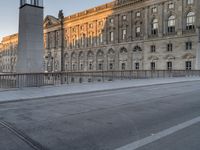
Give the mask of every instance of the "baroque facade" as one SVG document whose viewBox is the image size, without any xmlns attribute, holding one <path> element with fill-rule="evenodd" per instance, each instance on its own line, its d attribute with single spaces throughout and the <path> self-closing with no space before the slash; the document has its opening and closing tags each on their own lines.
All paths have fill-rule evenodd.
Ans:
<svg viewBox="0 0 200 150">
<path fill-rule="evenodd" d="M 183 70 L 200 69 L 200 38 L 199 34 L 200 20 L 200 0 L 115 0 L 115 1 L 80 12 L 73 15 L 62 18 L 62 14 L 57 18 L 53 16 L 47 16 L 44 21 L 44 45 L 45 49 L 44 62 L 44 67 L 46 72 L 56 72 L 62 70 L 61 64 L 63 65 L 64 71 L 84 71 L 107 70 Z"/>
</svg>

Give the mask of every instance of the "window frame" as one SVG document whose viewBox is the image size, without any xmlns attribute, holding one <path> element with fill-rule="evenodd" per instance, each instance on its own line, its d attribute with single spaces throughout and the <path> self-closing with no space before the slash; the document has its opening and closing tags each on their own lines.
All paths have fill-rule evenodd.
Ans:
<svg viewBox="0 0 200 150">
<path fill-rule="evenodd" d="M 185 64 L 185 69 L 188 70 L 192 70 L 192 61 L 186 61 Z"/>
<path fill-rule="evenodd" d="M 168 61 L 167 64 L 167 70 L 172 70 L 173 69 L 173 65 L 172 61 Z"/>
</svg>

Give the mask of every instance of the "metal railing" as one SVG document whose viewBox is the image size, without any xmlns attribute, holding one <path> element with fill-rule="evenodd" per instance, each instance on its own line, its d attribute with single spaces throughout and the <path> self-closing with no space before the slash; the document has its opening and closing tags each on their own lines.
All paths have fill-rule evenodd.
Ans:
<svg viewBox="0 0 200 150">
<path fill-rule="evenodd" d="M 100 71 L 78 72 L 67 72 L 45 73 L 37 73 L 15 74 L 0 74 L 0 89 L 18 88 L 29 87 L 36 87 L 54 85 L 70 84 L 77 83 L 99 82 L 111 81 L 118 80 L 125 80 L 138 79 L 159 78 L 179 77 L 183 77 L 200 76 L 200 70 L 170 70 L 172 71 L 164 70 L 154 70 L 156 71 L 148 70 L 127 70 L 125 71 Z"/>
</svg>

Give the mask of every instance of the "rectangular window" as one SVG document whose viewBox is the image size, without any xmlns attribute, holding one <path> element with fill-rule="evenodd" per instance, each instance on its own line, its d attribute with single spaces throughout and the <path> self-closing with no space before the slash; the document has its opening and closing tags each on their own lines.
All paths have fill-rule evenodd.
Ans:
<svg viewBox="0 0 200 150">
<path fill-rule="evenodd" d="M 194 0 L 187 0 L 187 4 L 189 5 L 194 3 Z"/>
<path fill-rule="evenodd" d="M 152 9 L 152 13 L 156 13 L 157 11 L 157 7 L 153 7 Z"/>
<path fill-rule="evenodd" d="M 76 45 L 76 40 L 74 38 L 72 43 L 73 47 L 77 46 Z"/>
<path fill-rule="evenodd" d="M 75 27 L 71 30 L 74 32 L 76 32 L 76 28 Z"/>
<path fill-rule="evenodd" d="M 169 43 L 168 45 L 167 43 L 167 50 L 168 52 L 172 52 L 173 50 L 173 44 Z"/>
<path fill-rule="evenodd" d="M 100 33 L 99 38 L 100 41 L 98 42 L 103 43 L 103 35 L 104 34 Z"/>
<path fill-rule="evenodd" d="M 136 37 L 140 37 L 141 29 L 141 27 L 136 27 Z"/>
<path fill-rule="evenodd" d="M 151 45 L 150 50 L 152 53 L 156 52 L 156 46 L 155 45 Z"/>
<path fill-rule="evenodd" d="M 98 70 L 103 70 L 103 66 L 102 63 L 99 63 L 98 66 Z"/>
<path fill-rule="evenodd" d="M 113 42 L 114 40 L 114 32 L 110 32 L 110 42 Z"/>
<path fill-rule="evenodd" d="M 83 46 L 83 37 L 81 36 L 80 42 L 81 40 L 81 46 Z"/>
<path fill-rule="evenodd" d="M 186 42 L 186 50 L 192 50 L 192 42 L 190 41 L 188 42 Z"/>
<path fill-rule="evenodd" d="M 190 61 L 186 61 L 185 66 L 186 64 L 185 68 L 186 66 L 186 70 L 192 70 L 192 62 Z"/>
<path fill-rule="evenodd" d="M 72 66 L 72 70 L 75 71 L 76 69 L 76 65 L 74 63 Z"/>
<path fill-rule="evenodd" d="M 89 70 L 92 70 L 93 68 L 93 66 L 91 62 L 89 64 Z"/>
<path fill-rule="evenodd" d="M 112 24 L 114 23 L 114 19 L 112 17 L 110 20 L 111 25 Z"/>
<path fill-rule="evenodd" d="M 109 70 L 113 70 L 113 63 L 110 63 L 109 66 Z"/>
<path fill-rule="evenodd" d="M 57 30 L 56 32 L 55 35 L 56 33 L 55 38 L 55 47 L 58 48 L 59 44 L 59 32 Z"/>
<path fill-rule="evenodd" d="M 140 12 L 136 12 L 136 17 L 140 17 L 141 15 L 141 13 Z"/>
<path fill-rule="evenodd" d="M 151 70 L 155 70 L 156 69 L 156 65 L 155 62 L 151 62 Z"/>
<path fill-rule="evenodd" d="M 140 68 L 140 64 L 139 63 L 135 63 L 135 70 L 139 70 Z"/>
<path fill-rule="evenodd" d="M 167 70 L 172 70 L 172 62 L 167 62 Z"/>
<path fill-rule="evenodd" d="M 99 26 L 102 26 L 103 25 L 103 21 L 99 21 Z"/>
<path fill-rule="evenodd" d="M 124 63 L 121 64 L 121 69 L 124 70 L 126 70 L 126 64 Z"/>
<path fill-rule="evenodd" d="M 123 15 L 122 18 L 123 21 L 126 21 L 127 20 L 127 16 L 125 15 Z"/>
<path fill-rule="evenodd" d="M 126 38 L 127 31 L 128 30 L 124 29 L 122 31 L 122 39 L 125 40 Z"/>
<path fill-rule="evenodd" d="M 172 2 L 170 2 L 168 6 L 169 9 L 174 9 L 174 3 Z"/>
<path fill-rule="evenodd" d="M 80 64 L 80 70 L 83 71 L 84 69 L 83 64 Z"/>
<path fill-rule="evenodd" d="M 89 24 L 89 28 L 93 28 L 93 24 L 91 24 L 93 23 Z"/>
<path fill-rule="evenodd" d="M 89 37 L 89 44 L 92 45 L 93 45 L 93 36 L 91 34 Z"/>
</svg>

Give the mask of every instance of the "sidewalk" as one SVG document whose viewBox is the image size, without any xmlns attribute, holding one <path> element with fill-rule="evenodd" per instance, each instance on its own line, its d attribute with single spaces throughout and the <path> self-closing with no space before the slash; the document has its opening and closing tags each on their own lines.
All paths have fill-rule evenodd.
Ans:
<svg viewBox="0 0 200 150">
<path fill-rule="evenodd" d="M 8 91 L 0 91 L 0 103 L 4 102 L 21 100 L 25 100 L 38 98 L 42 98 L 54 96 L 58 96 L 72 94 L 77 94 L 84 93 L 101 91 L 119 89 L 135 87 L 147 86 L 163 84 L 177 83 L 182 82 L 200 81 L 200 77 L 187 77 L 182 78 L 170 78 L 148 79 L 128 80 L 117 81 L 111 82 L 99 83 L 95 83 L 75 84 L 66 85 L 47 87 L 33 88 L 29 88 L 19 89 Z"/>
</svg>

